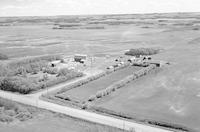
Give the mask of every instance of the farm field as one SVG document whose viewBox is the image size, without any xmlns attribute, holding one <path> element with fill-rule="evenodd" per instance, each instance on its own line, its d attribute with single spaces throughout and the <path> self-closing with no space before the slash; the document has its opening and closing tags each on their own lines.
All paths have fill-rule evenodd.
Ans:
<svg viewBox="0 0 200 132">
<path fill-rule="evenodd" d="M 199 106 L 200 97 L 199 93 L 200 79 L 200 68 L 199 70 L 200 63 L 200 59 L 199 36 L 200 32 L 189 29 L 183 28 L 178 29 L 180 30 L 171 30 L 163 32 L 159 34 L 154 34 L 142 35 L 141 38 L 143 40 L 147 40 L 154 39 L 154 43 L 160 43 L 161 46 L 169 46 L 166 50 L 159 54 L 153 57 L 157 59 L 162 59 L 171 62 L 170 66 L 161 68 L 160 70 L 137 80 L 129 84 L 125 87 L 107 97 L 104 98 L 96 102 L 94 105 L 100 107 L 110 110 L 127 114 L 131 116 L 136 119 L 147 119 L 160 122 L 166 122 L 174 124 L 178 124 L 198 132 L 200 130 L 199 126 L 200 120 L 199 112 L 200 108 Z"/>
<path fill-rule="evenodd" d="M 141 69 L 141 67 L 131 66 L 128 67 L 123 69 L 121 69 L 110 74 L 93 81 L 81 86 L 67 91 L 63 93 L 61 93 L 62 96 L 66 96 L 75 97 L 80 100 L 83 101 L 88 99 L 90 95 L 95 95 L 97 91 L 102 90 L 109 86 L 115 82 L 116 82 L 131 74 L 136 71 L 140 69 Z"/>
<path fill-rule="evenodd" d="M 105 54 L 118 54 L 124 50 L 132 48 L 132 43 L 136 43 L 135 46 L 140 46 L 140 44 L 134 40 L 133 35 L 140 34 L 150 31 L 146 29 L 141 29 L 138 27 L 133 26 L 133 27 L 126 26 L 116 27 L 110 27 L 106 29 L 102 30 L 52 30 L 50 26 L 30 26 L 24 25 L 26 26 L 0 27 L 0 40 L 1 38 L 0 45 L 0 52 L 7 55 L 12 58 L 14 57 L 31 56 L 36 56 L 38 55 L 63 53 L 66 55 L 71 55 L 75 53 L 79 53 L 91 55 Z M 151 30 L 158 32 L 164 29 L 155 29 L 157 28 Z"/>
</svg>

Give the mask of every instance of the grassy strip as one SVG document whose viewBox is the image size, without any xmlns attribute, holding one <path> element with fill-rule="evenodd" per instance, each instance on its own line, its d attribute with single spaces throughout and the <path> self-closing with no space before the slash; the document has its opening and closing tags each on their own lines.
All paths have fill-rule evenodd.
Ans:
<svg viewBox="0 0 200 132">
<path fill-rule="evenodd" d="M 0 98 L 0 122 L 10 123 L 11 122 L 17 119 L 17 120 L 22 121 L 23 121 L 33 118 L 33 116 L 32 116 L 35 110 L 31 108 L 27 107 L 27 108 L 22 106 L 22 105 L 19 104 L 6 99 Z"/>
<path fill-rule="evenodd" d="M 89 106 L 85 106 L 87 105 L 81 102 L 82 101 L 76 102 L 77 101 L 72 101 L 70 97 L 70 101 L 69 99 L 65 99 L 58 97 L 54 96 L 56 95 L 50 94 L 44 94 L 46 95 L 42 95 L 40 98 L 43 100 L 54 103 L 65 106 L 68 106 L 81 109 L 85 109 Z"/>
<path fill-rule="evenodd" d="M 167 128 L 180 131 L 188 132 L 192 131 L 192 130 L 178 124 L 174 124 L 160 121 L 156 121 L 148 119 L 144 119 L 133 117 L 131 115 L 120 112 L 117 112 L 103 108 L 99 107 L 97 107 L 93 106 L 89 108 L 92 110 L 95 110 L 97 112 L 103 113 L 115 116 L 122 118 L 123 118 L 136 121 L 139 122 L 141 122 L 147 124 L 159 126 L 165 128 Z"/>
<path fill-rule="evenodd" d="M 88 100 L 90 102 L 97 100 L 95 99 L 103 98 L 103 97 L 108 95 L 117 90 L 118 89 L 119 89 L 123 87 L 127 84 L 134 80 L 147 74 L 152 70 L 156 68 L 156 66 L 154 65 L 149 65 L 149 66 L 142 69 L 133 73 L 134 74 L 130 75 L 123 79 L 117 82 L 116 82 L 110 86 L 108 87 L 103 90 L 98 91 L 95 95 L 91 95 Z"/>
</svg>

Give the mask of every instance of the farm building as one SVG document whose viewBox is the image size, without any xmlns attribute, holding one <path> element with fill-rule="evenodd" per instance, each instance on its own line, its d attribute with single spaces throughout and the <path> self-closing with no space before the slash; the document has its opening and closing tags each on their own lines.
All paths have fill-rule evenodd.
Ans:
<svg viewBox="0 0 200 132">
<path fill-rule="evenodd" d="M 151 60 L 152 59 L 151 56 L 143 56 L 143 60 Z"/>
<path fill-rule="evenodd" d="M 55 67 L 59 64 L 60 64 L 61 61 L 59 60 L 57 61 L 53 61 L 49 63 L 49 66 L 54 67 Z"/>
<path fill-rule="evenodd" d="M 150 64 L 154 64 L 158 67 L 161 67 L 165 65 L 166 64 L 168 64 L 164 61 L 152 60 L 148 60 L 144 62 L 148 62 Z"/>
<path fill-rule="evenodd" d="M 87 59 L 87 55 L 80 54 L 76 54 L 74 57 L 74 61 L 82 63 L 85 63 L 83 62 Z"/>
<path fill-rule="evenodd" d="M 136 61 L 136 57 L 131 57 L 133 58 L 128 59 L 128 62 L 132 63 L 132 62 Z"/>
<path fill-rule="evenodd" d="M 106 68 L 108 69 L 114 69 L 114 67 L 113 66 L 109 66 L 109 67 Z"/>
</svg>

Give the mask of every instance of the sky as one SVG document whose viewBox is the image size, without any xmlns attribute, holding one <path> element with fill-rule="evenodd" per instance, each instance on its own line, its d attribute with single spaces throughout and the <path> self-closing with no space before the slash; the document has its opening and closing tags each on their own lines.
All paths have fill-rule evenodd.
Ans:
<svg viewBox="0 0 200 132">
<path fill-rule="evenodd" d="M 200 12 L 200 0 L 0 0 L 0 16 L 41 16 L 64 15 L 79 15 L 106 14 L 125 14 L 146 13 L 157 13 L 180 12 Z"/>
</svg>

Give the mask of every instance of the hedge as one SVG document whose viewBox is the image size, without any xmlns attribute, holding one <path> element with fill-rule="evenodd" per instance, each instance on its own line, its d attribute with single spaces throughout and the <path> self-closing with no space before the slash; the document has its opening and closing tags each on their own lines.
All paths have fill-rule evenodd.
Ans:
<svg viewBox="0 0 200 132">
<path fill-rule="evenodd" d="M 136 56 L 141 55 L 151 55 L 158 54 L 160 50 L 159 49 L 151 48 L 139 48 L 137 49 L 131 49 L 124 54 L 127 55 Z"/>
<path fill-rule="evenodd" d="M 190 129 L 184 126 L 177 124 L 160 121 L 158 121 L 147 119 L 134 117 L 126 113 L 118 112 L 111 110 L 110 110 L 100 107 L 93 106 L 89 108 L 91 108 L 91 109 L 96 111 L 99 112 L 115 116 L 131 120 L 136 120 L 134 121 L 140 122 L 147 123 L 147 124 L 159 126 L 171 129 L 174 129 L 180 131 L 189 132 L 193 130 L 191 129 Z"/>
</svg>

